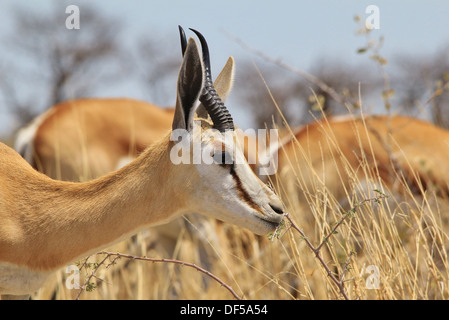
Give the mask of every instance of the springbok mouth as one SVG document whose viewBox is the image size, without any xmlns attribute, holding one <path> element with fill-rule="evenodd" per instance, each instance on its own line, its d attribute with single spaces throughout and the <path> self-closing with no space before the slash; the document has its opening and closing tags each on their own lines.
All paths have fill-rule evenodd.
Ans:
<svg viewBox="0 0 449 320">
<path fill-rule="evenodd" d="M 266 227 L 266 228 L 270 230 L 267 232 L 273 231 L 280 226 L 281 223 L 283 219 L 283 216 L 280 216 L 279 221 L 277 218 L 276 221 L 264 219 L 263 218 L 259 218 L 259 219 Z"/>
<path fill-rule="evenodd" d="M 284 213 L 285 212 L 281 209 L 271 204 L 269 204 L 269 205 L 273 211 L 274 211 L 278 214 L 283 215 Z"/>
</svg>

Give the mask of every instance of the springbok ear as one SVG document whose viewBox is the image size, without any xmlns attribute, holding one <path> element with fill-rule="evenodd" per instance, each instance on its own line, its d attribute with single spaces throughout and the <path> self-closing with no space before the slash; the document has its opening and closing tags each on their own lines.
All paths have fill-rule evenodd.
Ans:
<svg viewBox="0 0 449 320">
<path fill-rule="evenodd" d="M 231 91 L 233 83 L 234 75 L 234 59 L 231 55 L 227 61 L 225 65 L 220 73 L 214 82 L 214 86 L 218 95 L 224 103 L 226 101 Z M 203 104 L 200 104 L 197 109 L 197 116 L 200 118 L 207 119 L 209 115 Z"/>
<path fill-rule="evenodd" d="M 193 117 L 196 109 L 195 105 L 203 89 L 204 83 L 204 68 L 203 63 L 198 46 L 194 39 L 190 38 L 187 45 L 178 78 L 176 107 L 172 127 L 173 130 L 178 129 L 185 129 L 189 131 L 193 128 Z"/>
</svg>

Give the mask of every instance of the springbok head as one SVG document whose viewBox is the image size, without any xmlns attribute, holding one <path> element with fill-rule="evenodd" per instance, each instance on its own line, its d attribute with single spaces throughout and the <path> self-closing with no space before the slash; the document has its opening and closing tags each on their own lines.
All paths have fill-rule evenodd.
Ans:
<svg viewBox="0 0 449 320">
<path fill-rule="evenodd" d="M 236 137 L 233 120 L 229 112 L 217 93 L 212 82 L 208 47 L 205 39 L 198 31 L 193 30 L 200 40 L 202 48 L 202 58 L 197 44 L 193 37 L 186 41 L 182 28 L 180 28 L 181 34 L 182 51 L 184 57 L 178 80 L 178 91 L 176 109 L 172 129 L 171 140 L 176 142 L 171 151 L 171 161 L 177 164 L 193 163 L 196 170 L 194 184 L 188 186 L 195 195 L 191 198 L 195 203 L 191 204 L 197 212 L 222 220 L 245 227 L 258 234 L 265 234 L 275 229 L 283 218 L 283 207 L 279 198 L 254 173 L 248 164 Z M 197 99 L 211 119 L 194 119 Z"/>
</svg>

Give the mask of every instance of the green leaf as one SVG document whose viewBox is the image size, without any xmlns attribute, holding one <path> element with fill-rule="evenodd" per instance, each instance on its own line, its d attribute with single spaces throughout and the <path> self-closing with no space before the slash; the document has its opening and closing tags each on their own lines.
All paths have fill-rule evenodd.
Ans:
<svg viewBox="0 0 449 320">
<path fill-rule="evenodd" d="M 366 47 L 362 47 L 361 49 L 360 47 L 357 51 L 358 54 L 362 54 L 366 52 L 367 50 L 368 52 L 368 48 Z"/>
</svg>

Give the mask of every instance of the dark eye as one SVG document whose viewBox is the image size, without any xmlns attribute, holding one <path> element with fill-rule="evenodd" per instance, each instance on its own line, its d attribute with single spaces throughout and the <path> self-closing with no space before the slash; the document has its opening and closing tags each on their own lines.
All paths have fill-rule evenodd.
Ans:
<svg viewBox="0 0 449 320">
<path fill-rule="evenodd" d="M 226 151 L 221 151 L 223 152 L 216 152 L 213 157 L 214 158 L 214 162 L 225 168 L 232 168 L 234 164 L 234 161 L 230 153 Z"/>
</svg>

